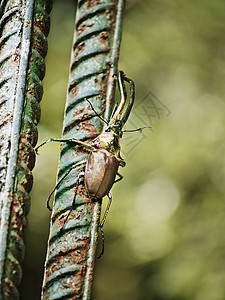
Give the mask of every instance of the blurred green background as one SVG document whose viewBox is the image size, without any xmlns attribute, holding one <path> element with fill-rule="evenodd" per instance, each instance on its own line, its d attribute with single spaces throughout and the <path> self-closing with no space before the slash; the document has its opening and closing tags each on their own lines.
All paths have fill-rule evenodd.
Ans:
<svg viewBox="0 0 225 300">
<path fill-rule="evenodd" d="M 136 100 L 134 109 L 126 128 L 140 127 L 150 122 L 154 129 L 147 129 L 142 133 L 125 133 L 122 145 L 122 154 L 128 165 L 120 171 L 124 176 L 124 180 L 113 187 L 113 202 L 105 226 L 105 255 L 96 263 L 92 300 L 98 300 L 171 300 L 225 300 L 225 239 L 224 235 L 225 221 L 224 215 L 225 207 L 225 161 L 224 157 L 225 147 L 225 104 L 224 100 L 225 88 L 225 0 L 173 0 L 169 1 L 157 0 L 140 1 L 136 0 L 127 0 L 127 8 L 125 14 L 119 68 L 136 82 Z M 44 82 L 44 97 L 41 103 L 42 117 L 39 126 L 39 143 L 50 137 L 60 137 L 65 104 L 75 11 L 74 1 L 54 1 L 47 59 L 47 70 Z M 24 275 L 20 288 L 22 300 L 39 299 L 47 241 L 50 215 L 46 208 L 46 199 L 54 186 L 60 146 L 52 143 L 41 150 L 36 163 L 31 209 L 28 219 L 29 223 L 26 238 L 26 255 L 23 263 Z"/>
</svg>

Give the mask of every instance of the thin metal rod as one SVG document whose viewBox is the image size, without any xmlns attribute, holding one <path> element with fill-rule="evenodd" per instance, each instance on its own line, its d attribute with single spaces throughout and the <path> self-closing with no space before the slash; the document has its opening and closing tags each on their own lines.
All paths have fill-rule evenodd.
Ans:
<svg viewBox="0 0 225 300">
<path fill-rule="evenodd" d="M 105 120 L 109 120 L 114 102 L 115 86 L 116 82 L 115 84 L 116 79 L 113 75 L 117 74 L 118 69 L 117 68 L 117 63 L 119 58 L 119 54 L 120 46 L 122 35 L 122 26 L 123 16 L 125 8 L 125 0 L 118 0 L 118 2 L 117 9 L 118 7 L 116 18 L 114 35 L 112 48 L 112 52 L 111 61 L 114 62 L 111 67 L 108 79 L 108 86 L 106 98 Z"/>
<path fill-rule="evenodd" d="M 0 266 L 0 273 L 1 283 L 4 279 L 4 274 L 6 266 L 7 253 L 8 243 L 8 238 L 7 238 L 10 233 L 10 216 L 14 190 L 16 168 L 18 156 L 19 141 L 24 101 L 24 92 L 26 81 L 26 74 L 28 63 L 28 56 L 30 47 L 30 43 L 31 27 L 23 26 L 21 55 L 20 62 L 18 67 L 19 72 L 17 82 L 15 101 L 13 98 L 15 104 L 14 113 L 15 117 L 13 118 L 11 130 L 11 136 L 9 157 L 5 181 L 4 192 L 0 194 L 2 194 L 2 199 L 0 233 L 0 257 L 1 261 Z M 26 23 L 32 19 L 33 9 L 33 0 L 27 3 L 26 7 L 23 8 L 25 12 L 24 22 Z M 2 296 L 5 291 L 1 291 Z M 4 287 L 4 284 L 1 284 L 1 287 Z"/>
<path fill-rule="evenodd" d="M 37 40 L 42 36 L 46 40 L 48 17 L 48 12 L 50 12 L 50 5 L 46 1 L 45 5 L 46 11 L 42 6 L 42 1 L 26 0 L 28 1 L 19 0 L 17 1 L 8 0 L 1 1 L 0 32 L 0 43 L 1 47 L 0 60 L 0 112 L 1 116 L 0 179 L 0 208 L 0 298 L 3 299 L 19 299 L 17 287 L 21 279 L 21 268 L 20 264 L 23 257 L 24 249 L 23 237 L 25 228 L 27 226 L 26 217 L 29 210 L 30 200 L 29 193 L 32 186 L 32 176 L 31 171 L 34 166 L 34 153 L 33 148 L 36 144 L 37 136 L 36 126 L 39 120 L 40 108 L 38 103 L 41 99 L 42 93 L 42 88 L 41 81 L 44 76 L 44 67 L 43 58 L 46 53 L 46 42 L 41 45 L 37 45 Z M 35 14 L 40 8 L 45 15 L 40 23 L 40 13 L 38 19 Z M 38 25 L 42 28 L 37 35 L 32 35 Z"/>
<path fill-rule="evenodd" d="M 71 59 L 70 75 L 63 130 L 63 139 L 76 139 L 89 143 L 102 132 L 104 123 L 93 111 L 97 111 L 100 116 L 104 115 L 104 119 L 108 120 L 112 108 L 116 81 L 113 76 L 117 72 L 117 68 L 121 35 L 121 28 L 124 5 L 124 0 L 115 0 L 89 1 L 79 0 L 77 6 L 75 35 Z M 61 183 L 55 194 L 51 223 L 42 293 L 42 300 L 53 299 L 90 299 L 94 268 L 101 209 L 101 200 L 88 197 L 82 177 L 77 188 L 76 183 L 80 172 L 79 168 L 74 168 Z M 58 181 L 65 174 L 72 162 L 76 163 L 82 160 L 87 160 L 89 154 L 85 147 L 76 148 L 70 143 L 64 143 L 61 151 L 58 175 Z M 77 193 L 73 211 L 71 207 L 75 192 Z M 66 218 L 66 226 L 61 230 L 63 222 Z"/>
</svg>

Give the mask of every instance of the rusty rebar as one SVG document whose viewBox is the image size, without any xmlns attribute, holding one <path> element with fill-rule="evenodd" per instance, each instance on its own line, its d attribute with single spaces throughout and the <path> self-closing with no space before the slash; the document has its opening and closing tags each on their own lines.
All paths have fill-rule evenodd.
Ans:
<svg viewBox="0 0 225 300">
<path fill-rule="evenodd" d="M 35 157 L 33 148 L 36 144 L 37 138 L 37 133 L 36 126 L 39 120 L 40 114 L 40 108 L 38 103 L 41 99 L 42 95 L 42 87 L 41 80 L 43 79 L 45 71 L 44 60 L 47 50 L 46 37 L 49 27 L 49 19 L 48 15 L 51 6 L 50 1 L 18 0 L 1 0 L 0 5 L 0 112 L 1 121 L 0 126 L 1 130 L 0 137 L 0 203 L 1 207 L 0 222 L 0 299 L 19 299 L 17 287 L 21 279 L 21 268 L 20 264 L 24 255 L 24 247 L 23 236 L 27 223 L 26 216 L 29 210 L 30 202 L 29 192 L 32 186 L 32 176 L 31 171 L 34 167 Z"/>
<path fill-rule="evenodd" d="M 97 112 L 108 120 L 110 115 L 113 101 L 114 101 L 115 81 L 113 74 L 117 73 L 117 67 L 121 37 L 121 28 L 124 0 L 117 0 L 87 1 L 79 0 L 77 6 L 75 35 L 72 52 L 68 92 L 63 131 L 63 138 L 74 138 L 89 142 L 101 132 L 103 128 L 102 122 L 85 99 L 89 99 Z M 76 187 L 77 179 L 82 167 L 73 169 L 63 180 L 56 192 L 51 221 L 51 226 L 47 254 L 42 294 L 42 299 L 90 299 L 97 242 L 98 230 L 101 208 L 101 202 L 88 197 L 82 180 L 78 190 L 75 205 L 66 223 L 64 221 L 70 211 Z M 58 182 L 71 167 L 82 160 L 87 160 L 88 153 L 84 148 L 76 147 L 69 143 L 62 144 L 58 174 Z"/>
</svg>

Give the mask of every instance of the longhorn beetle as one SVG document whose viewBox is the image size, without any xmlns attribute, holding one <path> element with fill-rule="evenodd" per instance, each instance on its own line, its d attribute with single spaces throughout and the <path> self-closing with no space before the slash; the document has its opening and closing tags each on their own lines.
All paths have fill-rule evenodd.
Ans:
<svg viewBox="0 0 225 300">
<path fill-rule="evenodd" d="M 52 138 L 47 140 L 36 148 L 36 154 L 40 147 L 47 143 L 52 141 L 74 143 L 82 146 L 90 150 L 90 153 L 87 161 L 82 161 L 71 167 L 59 181 L 48 197 L 47 204 L 48 209 L 51 210 L 49 203 L 51 196 L 68 174 L 75 168 L 83 165 L 85 170 L 78 175 L 75 192 L 71 208 L 65 219 L 60 231 L 62 233 L 63 228 L 68 219 L 70 212 L 74 209 L 77 192 L 80 181 L 80 177 L 84 175 L 84 183 L 87 193 L 94 198 L 101 199 L 107 195 L 109 200 L 105 213 L 100 225 L 100 229 L 102 234 L 102 250 L 99 257 L 104 253 L 104 241 L 103 226 L 112 201 L 110 191 L 114 183 L 120 181 L 123 177 L 118 171 L 119 166 L 124 167 L 126 163 L 120 156 L 120 140 L 124 131 L 122 129 L 130 114 L 134 101 L 135 89 L 133 80 L 127 78 L 123 72 L 119 71 L 117 76 L 121 99 L 120 103 L 113 113 L 109 123 L 98 114 L 93 107 L 90 101 L 86 99 L 96 114 L 107 125 L 105 130 L 100 134 L 89 144 L 73 138 L 67 139 L 58 139 Z M 129 82 L 129 99 L 127 104 L 127 95 L 124 81 Z M 127 130 L 130 131 L 141 131 L 142 129 L 151 126 L 147 126 L 133 130 Z M 116 175 L 118 175 L 119 179 L 116 179 Z"/>
</svg>

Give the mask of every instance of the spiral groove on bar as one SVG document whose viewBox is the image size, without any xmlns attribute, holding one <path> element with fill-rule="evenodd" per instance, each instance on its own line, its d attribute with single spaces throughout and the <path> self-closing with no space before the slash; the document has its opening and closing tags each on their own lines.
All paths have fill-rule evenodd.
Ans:
<svg viewBox="0 0 225 300">
<path fill-rule="evenodd" d="M 32 183 L 33 179 L 31 171 L 33 169 L 35 161 L 35 156 L 33 148 L 36 144 L 37 138 L 37 131 L 36 126 L 39 121 L 40 115 L 40 109 L 39 105 L 42 95 L 42 86 L 41 82 L 45 73 L 44 57 L 47 51 L 46 36 L 49 30 L 49 14 L 51 5 L 50 1 L 16 0 L 0 0 L 0 75 L 1 79 L 0 86 L 0 116 L 1 120 L 0 129 L 0 201 L 1 208 L 0 221 L 0 287 L 0 299 L 19 299 L 17 287 L 21 279 L 22 273 L 20 264 L 24 255 L 24 245 L 23 236 L 27 223 L 26 215 L 28 214 L 30 205 L 30 198 L 29 193 L 32 187 Z"/>
<path fill-rule="evenodd" d="M 89 143 L 95 137 L 101 133 L 103 128 L 102 122 L 85 99 L 89 100 L 98 114 L 107 117 L 111 108 L 114 97 L 115 81 L 112 75 L 116 73 L 119 52 L 121 29 L 122 13 L 124 6 L 123 0 L 81 1 L 77 5 L 77 10 L 74 41 L 71 62 L 68 92 L 63 131 L 63 138 L 75 138 Z M 72 210 L 66 223 L 64 221 L 70 211 L 75 192 L 78 175 L 84 169 L 83 165 L 71 170 L 56 191 L 53 207 L 52 217 L 42 294 L 42 299 L 90 299 L 97 240 L 97 235 L 101 206 L 101 202 L 90 198 L 85 190 L 83 178 L 81 176 L 75 203 L 75 209 Z M 61 150 L 58 178 L 58 183 L 73 165 L 81 161 L 86 160 L 89 154 L 88 150 L 71 143 L 64 143 Z"/>
</svg>

